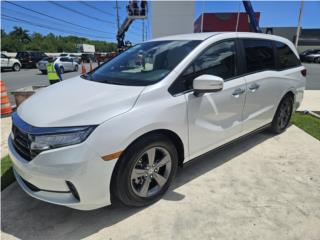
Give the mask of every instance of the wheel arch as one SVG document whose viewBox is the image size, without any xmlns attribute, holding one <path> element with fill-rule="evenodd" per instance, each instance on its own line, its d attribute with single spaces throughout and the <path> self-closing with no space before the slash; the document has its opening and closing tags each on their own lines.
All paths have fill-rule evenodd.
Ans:
<svg viewBox="0 0 320 240">
<path fill-rule="evenodd" d="M 184 157 L 185 149 L 183 142 L 179 136 L 178 135 L 178 134 L 171 130 L 165 129 L 156 129 L 147 132 L 139 136 L 132 141 L 125 149 L 122 153 L 120 157 L 121 159 L 121 157 L 126 150 L 133 144 L 137 141 L 149 135 L 158 134 L 164 135 L 170 139 L 174 145 L 177 151 L 178 155 L 178 166 L 182 167 L 184 161 Z M 115 202 L 116 201 L 114 192 L 115 191 L 114 186 L 115 188 L 115 176 L 119 167 L 119 160 L 117 160 L 117 162 L 114 167 L 111 178 L 110 184 L 111 202 Z"/>
<path fill-rule="evenodd" d="M 167 129 L 156 129 L 144 133 L 141 135 L 137 137 L 132 141 L 128 145 L 124 150 L 123 152 L 125 152 L 132 144 L 141 139 L 149 135 L 158 134 L 164 135 L 170 139 L 174 145 L 177 151 L 178 155 L 178 160 L 179 166 L 182 166 L 184 160 L 185 148 L 183 142 L 178 134 L 171 130 Z"/>
</svg>

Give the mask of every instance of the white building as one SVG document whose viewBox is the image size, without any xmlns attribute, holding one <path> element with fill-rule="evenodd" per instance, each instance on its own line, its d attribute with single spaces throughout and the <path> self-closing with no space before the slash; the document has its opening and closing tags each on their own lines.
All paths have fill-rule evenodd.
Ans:
<svg viewBox="0 0 320 240">
<path fill-rule="evenodd" d="M 195 1 L 151 1 L 152 23 L 152 38 L 155 38 L 164 36 L 177 34 L 192 33 L 194 24 L 195 6 Z"/>
</svg>

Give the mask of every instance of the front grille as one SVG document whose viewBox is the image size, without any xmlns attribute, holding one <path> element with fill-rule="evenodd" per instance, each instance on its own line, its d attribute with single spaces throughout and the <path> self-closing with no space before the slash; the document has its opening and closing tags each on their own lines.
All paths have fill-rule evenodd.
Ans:
<svg viewBox="0 0 320 240">
<path fill-rule="evenodd" d="M 14 137 L 13 141 L 13 145 L 18 154 L 23 158 L 28 161 L 31 161 L 38 153 L 31 151 L 30 147 L 31 145 L 31 141 L 28 136 L 28 134 L 24 132 L 15 126 L 13 124 L 12 129 L 12 133 Z"/>
</svg>

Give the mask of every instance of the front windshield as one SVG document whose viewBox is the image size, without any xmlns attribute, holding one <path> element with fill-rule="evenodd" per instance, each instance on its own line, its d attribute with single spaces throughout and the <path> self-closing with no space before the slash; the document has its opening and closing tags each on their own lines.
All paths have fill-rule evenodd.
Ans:
<svg viewBox="0 0 320 240">
<path fill-rule="evenodd" d="M 180 41 L 176 40 L 174 41 L 156 41 L 139 44 L 129 49 L 118 56 L 107 62 L 89 74 L 82 76 L 89 80 L 105 83 L 136 86 L 144 86 L 152 84 L 159 81 L 169 74 L 201 41 Z"/>
</svg>

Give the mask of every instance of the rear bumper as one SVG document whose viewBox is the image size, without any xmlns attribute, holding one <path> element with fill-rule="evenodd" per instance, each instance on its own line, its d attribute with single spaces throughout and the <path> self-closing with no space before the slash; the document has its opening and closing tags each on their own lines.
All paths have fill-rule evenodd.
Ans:
<svg viewBox="0 0 320 240">
<path fill-rule="evenodd" d="M 113 169 L 116 161 L 104 161 L 96 154 L 88 151 L 89 147 L 85 142 L 81 144 L 48 151 L 41 153 L 29 162 L 22 158 L 16 151 L 13 146 L 10 136 L 8 140 L 9 154 L 13 163 L 14 173 L 18 183 L 23 190 L 32 197 L 51 203 L 65 206 L 81 210 L 89 210 L 99 208 L 110 204 L 110 183 Z M 78 200 L 74 193 L 75 191 L 68 186 L 67 182 L 71 182 L 80 198 Z"/>
</svg>

